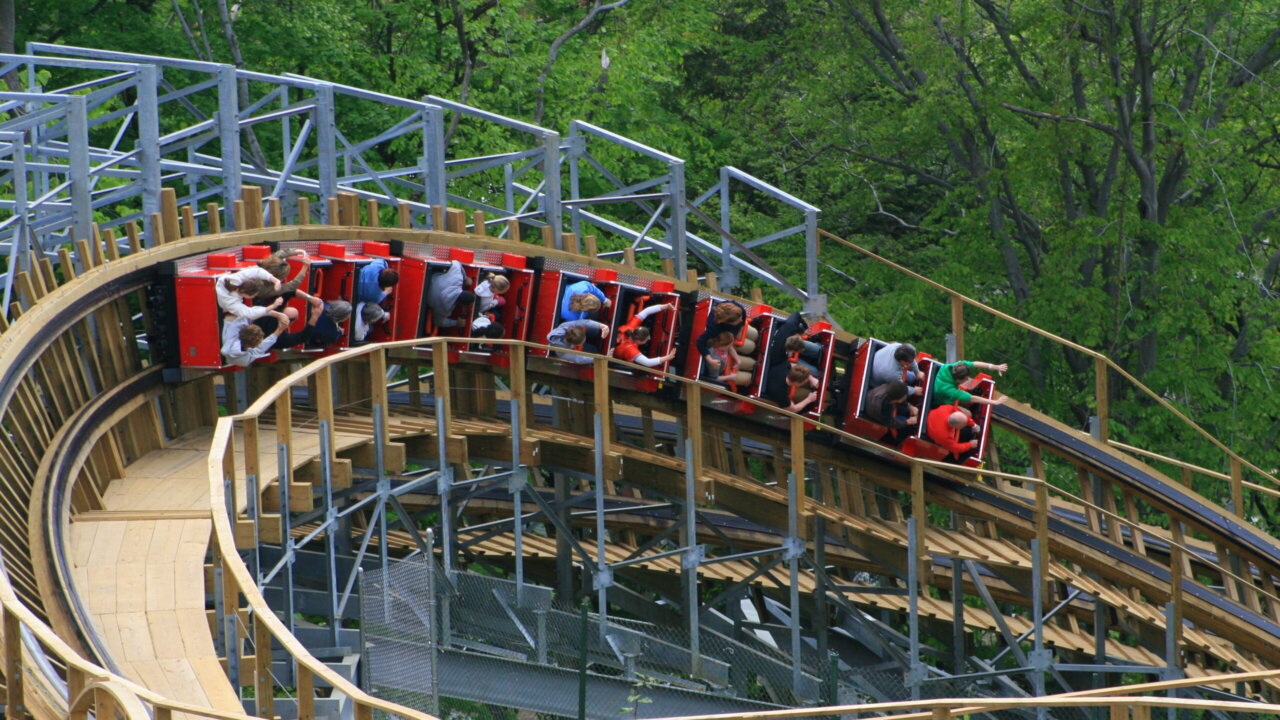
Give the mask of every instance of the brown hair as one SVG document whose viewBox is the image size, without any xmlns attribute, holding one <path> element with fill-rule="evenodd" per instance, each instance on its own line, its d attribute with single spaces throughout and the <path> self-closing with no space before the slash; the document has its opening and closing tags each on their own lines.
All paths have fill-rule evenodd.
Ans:
<svg viewBox="0 0 1280 720">
<path fill-rule="evenodd" d="M 277 255 L 272 255 L 257 262 L 258 266 L 271 274 L 278 279 L 282 281 L 286 280 L 290 270 L 289 263 Z"/>
<path fill-rule="evenodd" d="M 263 330 L 260 326 L 253 324 L 249 324 L 240 330 L 239 334 L 239 338 L 242 348 L 246 350 L 255 348 L 264 340 L 265 334 Z"/>
<path fill-rule="evenodd" d="M 238 286 L 231 284 L 231 278 L 224 278 L 223 283 L 223 288 L 229 291 L 250 297 L 255 297 L 268 291 L 273 288 L 273 284 L 266 280 L 258 278 L 250 278 L 246 279 Z"/>
<path fill-rule="evenodd" d="M 586 339 L 586 332 L 584 328 L 580 327 L 573 327 L 566 330 L 564 335 L 564 339 L 567 345 L 572 346 L 580 345 L 584 343 Z"/>
<path fill-rule="evenodd" d="M 738 324 L 743 318 L 744 314 L 742 309 L 738 304 L 728 301 L 717 303 L 712 311 L 712 317 L 715 322 L 721 324 Z"/>
<path fill-rule="evenodd" d="M 647 327 L 641 326 L 625 332 L 625 333 L 630 340 L 636 343 L 642 343 L 647 342 L 650 338 L 650 331 Z"/>
<path fill-rule="evenodd" d="M 784 347 L 787 352 L 802 352 L 804 349 L 804 337 L 799 334 L 794 334 L 786 339 Z"/>
<path fill-rule="evenodd" d="M 728 331 L 720 333 L 708 340 L 707 344 L 709 347 L 722 348 L 730 346 L 734 341 L 734 335 Z"/>
<path fill-rule="evenodd" d="M 399 275 L 398 271 L 388 268 L 379 271 L 378 280 L 378 284 L 380 288 L 393 287 L 399 282 Z"/>
<path fill-rule="evenodd" d="M 811 374 L 808 368 L 800 364 L 793 364 L 789 372 L 786 379 L 789 384 L 793 385 L 797 385 L 808 380 Z"/>
<path fill-rule="evenodd" d="M 495 273 L 491 273 L 484 279 L 488 280 L 491 291 L 497 294 L 505 293 L 510 287 L 510 280 L 505 276 Z"/>
<path fill-rule="evenodd" d="M 950 366 L 953 380 L 958 381 L 962 381 L 971 377 L 971 368 L 966 362 L 958 362 Z"/>
<path fill-rule="evenodd" d="M 576 312 L 593 312 L 597 310 L 601 307 L 601 301 L 595 295 L 587 293 L 576 294 L 571 297 L 569 305 L 571 311 Z"/>
</svg>

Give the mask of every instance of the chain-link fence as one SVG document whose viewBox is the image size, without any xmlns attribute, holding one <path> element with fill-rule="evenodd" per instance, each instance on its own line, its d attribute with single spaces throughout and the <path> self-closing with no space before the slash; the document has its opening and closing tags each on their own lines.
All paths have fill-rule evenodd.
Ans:
<svg viewBox="0 0 1280 720">
<path fill-rule="evenodd" d="M 461 703 L 482 704 L 489 715 L 501 708 L 576 718 L 583 707 L 587 718 L 651 717 L 722 712 L 819 703 L 828 698 L 816 673 L 794 670 L 786 654 L 763 641 L 743 642 L 711 630 L 700 630 L 696 647 L 686 629 L 625 618 L 601 619 L 597 614 L 555 607 L 550 589 L 472 573 L 445 575 L 418 556 L 361 575 L 365 685 L 378 696 L 437 714 Z"/>
<path fill-rule="evenodd" d="M 455 720 L 531 720 L 531 713 L 541 716 L 604 719 L 706 714 L 774 708 L 910 699 L 902 671 L 839 669 L 833 657 L 822 661 L 810 643 L 803 644 L 798 668 L 791 660 L 783 623 L 736 624 L 724 618 L 705 618 L 695 638 L 686 627 L 622 617 L 600 618 L 598 614 L 557 605 L 549 588 L 468 572 L 445 573 L 420 555 L 362 574 L 364 670 L 365 687 L 379 697 Z M 921 686 L 922 697 L 961 697 L 999 694 L 965 679 L 934 678 Z M 1000 720 L 1014 720 L 1018 713 L 998 713 Z M 1068 720 L 1088 720 L 1072 712 Z"/>
</svg>

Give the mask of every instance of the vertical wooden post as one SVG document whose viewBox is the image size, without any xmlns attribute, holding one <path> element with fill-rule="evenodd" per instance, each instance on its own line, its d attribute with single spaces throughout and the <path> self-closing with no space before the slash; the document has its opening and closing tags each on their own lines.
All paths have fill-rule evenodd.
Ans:
<svg viewBox="0 0 1280 720">
<path fill-rule="evenodd" d="M 22 657 L 21 624 L 20 619 L 6 608 L 0 605 L 0 612 L 3 616 L 4 658 L 5 681 L 7 693 L 5 712 L 7 720 L 25 720 L 25 699 L 24 695 L 25 675 L 22 665 Z"/>
<path fill-rule="evenodd" d="M 951 711 L 948 707 L 935 706 L 931 712 L 931 720 L 950 720 L 951 716 Z"/>
<path fill-rule="evenodd" d="M 130 221 L 125 224 L 125 231 L 129 241 L 130 249 L 130 253 L 135 253 L 141 251 L 141 241 L 137 223 L 134 221 Z"/>
<path fill-rule="evenodd" d="M 345 192 L 338 193 L 339 209 L 339 215 L 343 225 L 356 226 L 360 225 L 360 205 L 359 198 L 355 193 Z"/>
<path fill-rule="evenodd" d="M 911 508 L 911 515 L 915 521 L 920 540 L 917 550 L 917 556 L 909 560 L 917 564 L 922 593 L 926 592 L 925 587 L 927 580 L 927 570 L 929 523 L 927 513 L 927 506 L 924 485 L 924 474 L 923 465 L 918 462 L 912 462 L 910 468 Z"/>
<path fill-rule="evenodd" d="M 562 232 L 563 244 L 563 249 L 569 252 L 576 254 L 580 254 L 580 249 L 577 234 L 570 232 Z"/>
<path fill-rule="evenodd" d="M 459 234 L 466 234 L 466 212 L 457 208 L 448 208 L 446 211 L 446 226 L 448 231 Z"/>
<path fill-rule="evenodd" d="M 333 425 L 335 414 L 332 375 L 332 366 L 326 365 L 316 372 L 315 376 L 316 392 L 316 407 L 319 420 L 327 423 L 329 430 L 329 457 L 331 461 L 336 457 L 333 440 Z"/>
<path fill-rule="evenodd" d="M 180 209 L 182 224 L 182 237 L 195 237 L 198 233 L 198 228 L 195 219 L 194 207 L 190 205 L 184 205 Z"/>
<path fill-rule="evenodd" d="M 554 232 L 550 225 L 544 225 L 541 229 L 541 241 L 544 248 L 554 248 Z"/>
<path fill-rule="evenodd" d="M 333 225 L 341 225 L 339 200 L 335 197 L 326 198 L 326 204 L 328 212 L 328 224 Z"/>
<path fill-rule="evenodd" d="M 1098 355 L 1095 359 L 1095 384 L 1096 412 L 1098 420 L 1099 438 L 1104 443 L 1109 439 L 1109 414 L 1108 365 L 1105 357 Z"/>
<path fill-rule="evenodd" d="M 105 252 L 109 260 L 117 260 L 120 258 L 119 247 L 117 241 L 117 236 L 115 230 L 110 228 L 104 231 L 103 243 Z"/>
<path fill-rule="evenodd" d="M 1176 663 L 1180 668 L 1183 663 L 1180 649 L 1182 645 L 1183 631 L 1183 606 L 1184 555 L 1179 538 L 1175 538 L 1175 543 L 1170 546 L 1170 600 L 1172 607 L 1169 622 L 1173 631 L 1173 644 L 1177 651 Z M 1173 520 L 1174 524 L 1180 525 L 1179 521 Z"/>
<path fill-rule="evenodd" d="M 67 676 L 67 696 L 69 704 L 76 702 L 87 686 L 87 677 L 84 671 L 73 665 L 68 665 L 66 670 Z M 87 720 L 88 716 L 87 707 L 69 713 L 68 720 Z"/>
<path fill-rule="evenodd" d="M 532 419 L 529 403 L 527 373 L 527 356 L 525 347 L 521 345 L 509 345 L 508 349 L 510 362 L 509 371 L 509 387 L 516 404 L 520 420 L 519 425 L 522 450 Z"/>
<path fill-rule="evenodd" d="M 243 200 L 235 200 L 233 203 L 233 216 L 235 223 L 235 230 L 238 231 L 248 229 L 246 216 L 247 214 L 245 204 Z"/>
<path fill-rule="evenodd" d="M 952 294 L 950 298 L 951 302 L 951 322 L 952 334 L 955 336 L 957 359 L 962 359 L 965 357 L 964 348 L 965 332 L 964 323 L 964 303 L 960 296 L 956 294 Z"/>
<path fill-rule="evenodd" d="M 365 224 L 370 227 L 380 227 L 379 208 L 379 204 L 377 200 L 369 197 L 365 202 Z"/>
<path fill-rule="evenodd" d="M 434 392 L 439 401 L 440 411 L 437 416 L 437 433 L 445 438 L 449 437 L 449 425 L 451 414 L 450 381 L 448 350 L 448 344 L 445 340 L 441 339 L 432 342 L 432 362 L 434 377 Z M 443 464 L 446 460 L 442 457 L 439 461 Z"/>
<path fill-rule="evenodd" d="M 701 502 L 705 502 L 714 492 L 710 481 L 704 477 L 704 456 L 705 444 L 702 433 L 702 388 L 695 384 L 686 384 L 685 388 L 686 394 L 686 424 L 691 445 L 689 456 L 691 464 L 691 474 L 697 484 L 695 488 L 695 496 Z"/>
<path fill-rule="evenodd" d="M 674 260 L 671 258 L 662 258 L 662 273 L 671 277 L 675 277 L 675 269 Z"/>
<path fill-rule="evenodd" d="M 255 696 L 257 713 L 258 717 L 267 718 L 274 718 L 274 707 L 271 648 L 272 636 L 266 623 L 262 617 L 255 614 L 254 621 Z"/>
<path fill-rule="evenodd" d="M 397 205 L 397 217 L 398 227 L 405 229 L 411 228 L 412 222 L 412 208 L 407 202 L 399 202 Z"/>
<path fill-rule="evenodd" d="M 297 666 L 296 677 L 296 691 L 298 714 L 298 720 L 315 720 L 315 701 L 314 676 L 311 670 L 299 662 Z"/>
<path fill-rule="evenodd" d="M 445 206 L 431 206 L 432 230 L 441 231 L 445 230 Z"/>
<path fill-rule="evenodd" d="M 387 362 L 385 349 L 380 348 L 369 355 L 370 366 L 369 371 L 371 386 L 370 396 L 372 405 L 376 404 L 381 408 L 378 412 L 384 432 L 388 425 L 389 419 L 387 382 L 386 378 L 387 372 Z"/>
<path fill-rule="evenodd" d="M 602 416 L 601 433 L 602 447 L 606 453 L 610 451 L 612 430 L 610 407 L 609 380 L 609 361 L 604 358 L 594 358 L 593 363 L 593 399 L 596 409 Z"/>
<path fill-rule="evenodd" d="M 521 242 L 521 227 L 519 221 L 513 218 L 507 220 L 507 235 L 509 240 L 513 242 Z"/>
<path fill-rule="evenodd" d="M 244 226 L 238 225 L 236 229 L 258 229 L 262 228 L 263 206 L 262 202 L 263 198 L 261 186 L 245 185 L 242 189 L 242 198 L 244 205 Z"/>
<path fill-rule="evenodd" d="M 1239 517 L 1244 517 L 1245 513 L 1243 494 L 1243 467 L 1240 459 L 1233 457 L 1230 460 L 1231 494 L 1234 514 Z"/>
<path fill-rule="evenodd" d="M 281 202 L 279 197 L 273 197 L 267 199 L 268 219 L 268 223 L 270 227 L 279 227 L 283 223 Z"/>
<path fill-rule="evenodd" d="M 597 237 L 594 235 L 587 235 L 583 237 L 583 254 L 589 257 L 595 257 L 598 255 L 597 242 Z"/>
<path fill-rule="evenodd" d="M 310 206 L 310 202 L 309 198 L 300 195 L 297 199 L 297 210 L 296 225 L 307 225 L 311 224 Z"/>
<path fill-rule="evenodd" d="M 205 208 L 206 218 L 206 225 L 210 234 L 218 234 L 222 232 L 221 224 L 220 209 L 216 203 L 211 202 L 206 204 Z"/>
<path fill-rule="evenodd" d="M 708 271 L 705 276 L 705 284 L 708 289 L 712 291 L 718 291 L 718 280 L 717 276 L 714 272 Z"/>
<path fill-rule="evenodd" d="M 763 304 L 763 296 L 762 291 L 760 287 L 752 287 L 750 293 L 750 297 L 752 301 L 758 304 Z"/>
<path fill-rule="evenodd" d="M 152 240 L 153 246 L 158 246 L 177 239 L 175 237 L 171 237 L 165 234 L 163 218 L 161 213 L 151 213 L 149 217 L 151 230 L 153 235 Z"/>
<path fill-rule="evenodd" d="M 366 703 L 357 701 L 355 707 L 355 720 L 373 720 L 373 708 Z"/>
<path fill-rule="evenodd" d="M 172 188 L 161 188 L 161 214 L 163 226 L 163 232 L 166 242 L 173 242 L 181 237 L 180 224 L 180 217 L 178 209 L 176 190 Z"/>
<path fill-rule="evenodd" d="M 258 419 L 255 415 L 254 417 L 246 417 L 241 420 L 243 424 L 244 464 L 246 478 L 250 475 L 254 476 L 258 485 L 259 500 L 263 489 L 261 480 L 260 463 L 259 426 Z M 259 501 L 255 499 L 252 503 L 257 507 Z M 246 492 L 250 491 L 246 482 Z"/>
<path fill-rule="evenodd" d="M 623 264 L 632 268 L 636 267 L 636 256 L 634 248 L 628 247 L 623 249 Z"/>
<path fill-rule="evenodd" d="M 473 226 L 472 233 L 478 235 L 488 235 L 487 228 L 485 212 L 479 210 L 474 211 L 472 216 L 473 220 Z"/>
</svg>

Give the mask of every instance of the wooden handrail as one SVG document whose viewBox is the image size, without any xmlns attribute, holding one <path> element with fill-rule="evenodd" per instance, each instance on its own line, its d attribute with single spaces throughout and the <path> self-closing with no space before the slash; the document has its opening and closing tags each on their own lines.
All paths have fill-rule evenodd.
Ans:
<svg viewBox="0 0 1280 720">
<path fill-rule="evenodd" d="M 953 331 L 958 324 L 962 330 L 962 318 L 956 308 L 956 302 L 971 306 L 997 318 L 1095 359 L 1095 393 L 1099 420 L 1103 427 L 1102 436 L 1104 440 L 1108 437 L 1106 426 L 1109 418 L 1109 412 L 1106 394 L 1106 370 L 1114 371 L 1223 452 L 1231 461 L 1260 475 L 1280 487 L 1280 479 L 1242 457 L 1192 420 L 1170 402 L 1151 389 L 1103 353 L 1083 346 L 977 301 L 858 245 L 819 228 L 819 235 L 851 249 L 883 265 L 946 294 L 953 300 L 952 317 Z M 1242 478 L 1229 478 L 1233 484 L 1233 493 L 1238 494 L 1243 485 Z M 1243 515 L 1242 503 L 1237 502 L 1234 512 L 1238 515 Z"/>
</svg>

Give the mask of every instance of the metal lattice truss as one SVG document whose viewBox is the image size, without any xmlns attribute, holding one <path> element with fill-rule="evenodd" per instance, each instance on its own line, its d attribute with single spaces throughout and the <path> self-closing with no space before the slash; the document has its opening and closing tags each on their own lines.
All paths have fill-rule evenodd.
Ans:
<svg viewBox="0 0 1280 720">
<path fill-rule="evenodd" d="M 435 96 L 406 99 L 298 75 L 268 75 L 224 64 L 34 43 L 22 54 L 0 55 L 0 70 L 21 72 L 27 91 L 0 94 L 0 249 L 11 256 L 9 277 L 19 268 L 26 249 L 53 255 L 60 246 L 93 236 L 95 222 L 100 230 L 137 224 L 143 246 L 155 244 L 161 230 L 153 225 L 163 188 L 174 188 L 179 206 L 191 208 L 193 221 L 212 225 L 208 212 L 219 212 L 218 228 L 237 229 L 232 206 L 246 184 L 260 186 L 266 198 L 278 198 L 286 216 L 294 215 L 300 195 L 322 200 L 310 205 L 319 219 L 329 221 L 326 199 L 348 192 L 386 207 L 407 204 L 414 227 L 432 227 L 431 205 L 478 209 L 503 229 L 513 219 L 537 231 L 548 226 L 556 247 L 562 247 L 564 221 L 579 235 L 589 227 L 615 242 L 605 244 L 606 255 L 622 246 L 672 259 L 682 278 L 693 260 L 718 273 L 723 289 L 737 287 L 744 274 L 802 300 L 811 314 L 826 311 L 817 276 L 817 209 L 735 168 L 721 168 L 718 183 L 692 201 L 687 197 L 684 160 L 582 121 L 571 122 L 568 135 Z M 756 253 L 762 245 L 802 237 L 808 269 L 801 289 Z M 744 223 L 732 192 L 751 191 L 754 216 Z M 781 227 L 747 240 L 730 232 L 736 223 L 744 227 Z M 714 197 L 721 202 L 717 219 L 700 207 Z M 759 220 L 760 195 L 769 200 L 764 223 Z M 710 231 L 706 238 L 689 231 L 689 223 Z M 801 221 L 791 226 L 786 216 L 799 211 Z"/>
</svg>

